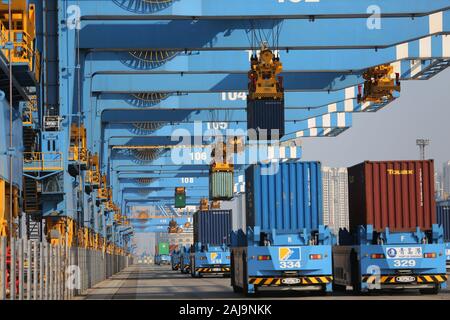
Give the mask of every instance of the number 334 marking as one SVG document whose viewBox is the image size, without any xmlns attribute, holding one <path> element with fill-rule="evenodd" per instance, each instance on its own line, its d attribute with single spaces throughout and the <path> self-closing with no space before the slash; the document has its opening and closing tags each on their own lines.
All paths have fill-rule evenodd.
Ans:
<svg viewBox="0 0 450 320">
<path fill-rule="evenodd" d="M 285 269 L 300 268 L 300 261 L 289 261 L 287 262 L 284 261 L 280 262 L 280 268 Z"/>
</svg>

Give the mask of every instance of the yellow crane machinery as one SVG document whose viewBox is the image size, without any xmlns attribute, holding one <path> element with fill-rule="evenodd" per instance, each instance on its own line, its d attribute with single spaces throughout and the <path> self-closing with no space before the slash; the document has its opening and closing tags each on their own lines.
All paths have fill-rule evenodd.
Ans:
<svg viewBox="0 0 450 320">
<path fill-rule="evenodd" d="M 76 224 L 74 220 L 70 218 L 66 217 L 50 217 L 45 217 L 46 227 L 46 233 L 47 241 L 53 245 L 66 245 L 71 248 L 75 243 L 75 234 L 77 233 L 76 228 Z"/>
<path fill-rule="evenodd" d="M 98 153 L 93 154 L 95 155 L 89 155 L 88 165 L 88 169 L 86 179 L 87 188 L 89 192 L 93 189 L 98 189 L 100 186 L 100 179 L 101 177 L 99 163 L 99 158 Z"/>
<path fill-rule="evenodd" d="M 11 23 L 12 29 L 9 31 L 9 4 L 5 1 L 0 2 L 0 45 L 4 56 L 14 64 L 27 64 L 29 71 L 34 73 L 35 81 L 39 82 L 40 66 L 40 53 L 35 49 L 36 29 L 35 4 L 27 4 L 27 0 L 14 0 L 11 4 Z M 8 49 L 12 45 L 13 50 L 10 58 Z"/>
<path fill-rule="evenodd" d="M 101 180 L 100 186 L 97 197 L 100 202 L 106 202 L 110 196 L 111 192 L 107 184 L 107 179 L 106 175 L 101 175 L 100 182 Z"/>
<path fill-rule="evenodd" d="M 69 160 L 77 163 L 76 165 L 80 167 L 82 170 L 86 170 L 87 166 L 88 158 L 87 142 L 86 135 L 86 128 L 82 125 L 78 126 L 77 124 L 72 124 L 71 127 L 70 141 Z"/>
<path fill-rule="evenodd" d="M 201 199 L 200 204 L 199 210 L 202 211 L 208 211 L 209 209 L 209 203 L 208 199 L 204 198 L 205 199 Z"/>
<path fill-rule="evenodd" d="M 213 209 L 217 210 L 221 208 L 221 202 L 219 201 L 212 201 L 211 204 L 211 209 Z"/>
<path fill-rule="evenodd" d="M 173 219 L 171 219 L 170 223 L 169 221 L 168 233 L 172 234 L 181 233 L 182 231 L 182 229 L 178 226 L 177 222 Z"/>
<path fill-rule="evenodd" d="M 229 159 L 228 155 L 228 151 L 229 151 L 226 143 L 221 142 L 217 144 L 217 145 L 213 147 L 211 154 L 212 161 L 210 171 L 213 172 L 225 172 L 234 171 L 234 165 L 231 163 L 233 159 Z"/>
<path fill-rule="evenodd" d="M 251 69 L 248 74 L 249 80 L 249 94 L 248 99 L 252 100 L 269 99 L 280 100 L 284 99 L 284 91 L 282 78 L 279 76 L 283 70 L 282 64 L 277 56 L 268 48 L 266 44 L 263 43 L 259 56 L 253 55 L 251 58 Z"/>
<path fill-rule="evenodd" d="M 244 142 L 244 138 L 235 136 L 228 139 L 227 144 L 227 150 L 231 152 L 230 153 L 238 154 L 243 152 L 245 148 Z"/>
<path fill-rule="evenodd" d="M 401 92 L 401 86 L 399 78 L 399 74 L 394 72 L 394 67 L 390 65 L 380 65 L 382 66 L 377 66 L 368 70 L 363 74 L 364 81 L 364 90 L 362 90 L 362 85 L 359 86 L 358 103 L 363 103 L 370 102 L 378 104 L 394 100 L 394 91 Z"/>
<path fill-rule="evenodd" d="M 33 95 L 29 97 L 29 101 L 26 101 L 22 113 L 22 120 L 23 126 L 31 126 L 33 123 L 33 113 L 38 111 L 37 100 L 37 99 L 36 95 Z"/>
<path fill-rule="evenodd" d="M 15 220 L 19 215 L 20 210 L 19 199 L 20 192 L 17 188 L 13 186 L 12 191 L 12 195 L 10 193 L 10 187 L 8 183 L 0 178 L 0 237 L 17 237 L 17 225 L 13 221 L 12 225 L 12 230 L 10 230 L 10 222 Z M 10 206 L 10 197 L 12 196 L 12 211 Z M 11 212 L 13 213 L 11 217 Z"/>
</svg>

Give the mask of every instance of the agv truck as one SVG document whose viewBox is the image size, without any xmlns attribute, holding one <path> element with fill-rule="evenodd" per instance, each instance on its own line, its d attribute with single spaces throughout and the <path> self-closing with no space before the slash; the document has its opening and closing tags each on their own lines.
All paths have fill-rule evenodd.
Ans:
<svg viewBox="0 0 450 320">
<path fill-rule="evenodd" d="M 248 296 L 263 290 L 288 289 L 317 291 L 323 293 L 332 292 L 332 246 L 335 242 L 335 238 L 328 227 L 324 226 L 322 222 L 322 183 L 321 164 L 317 162 L 307 162 L 289 161 L 291 162 L 252 165 L 246 169 L 246 205 L 244 222 L 233 230 L 231 252 L 231 282 L 235 292 L 242 292 Z M 239 220 L 239 212 L 232 216 Z"/>
<path fill-rule="evenodd" d="M 230 276 L 230 248 L 229 250 L 231 227 L 231 210 L 207 210 L 196 212 L 194 216 L 194 243 L 191 249 L 190 258 L 191 276 L 195 278 L 205 275 L 216 275 L 226 277 Z"/>
<path fill-rule="evenodd" d="M 183 246 L 180 250 L 180 272 L 182 273 L 189 274 L 191 270 L 190 256 L 191 246 Z"/>
<path fill-rule="evenodd" d="M 173 250 L 171 254 L 171 266 L 173 271 L 177 271 L 180 270 L 181 263 L 180 254 L 180 250 Z"/>
<path fill-rule="evenodd" d="M 341 230 L 339 234 L 339 245 L 333 249 L 335 285 L 338 288 L 351 288 L 356 292 L 390 289 L 418 289 L 425 294 L 435 294 L 447 286 L 446 259 L 442 225 L 437 224 L 434 196 L 434 169 L 433 160 L 427 161 L 403 161 L 365 162 L 348 169 L 349 189 L 349 212 L 350 230 Z"/>
</svg>

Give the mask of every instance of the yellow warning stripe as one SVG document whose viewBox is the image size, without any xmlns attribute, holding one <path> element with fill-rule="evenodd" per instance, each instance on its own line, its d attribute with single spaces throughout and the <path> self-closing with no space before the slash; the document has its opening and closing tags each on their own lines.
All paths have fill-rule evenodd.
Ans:
<svg viewBox="0 0 450 320">
<path fill-rule="evenodd" d="M 420 283 L 442 283 L 447 281 L 448 280 L 448 276 L 446 275 L 428 275 L 424 276 L 418 276 L 417 278 L 417 282 Z"/>
<path fill-rule="evenodd" d="M 334 280 L 332 276 L 320 276 L 318 277 L 292 277 L 289 279 L 298 279 L 299 281 L 297 285 L 307 285 L 326 284 L 330 283 Z M 284 285 L 281 280 L 284 278 L 264 277 L 249 277 L 249 283 L 254 285 L 269 286 L 275 286 Z"/>
<path fill-rule="evenodd" d="M 220 271 L 212 270 L 218 268 L 196 268 L 197 273 L 198 272 L 205 273 L 209 273 L 226 272 L 230 272 L 230 268 L 228 267 L 222 267 Z"/>
<path fill-rule="evenodd" d="M 445 275 L 422 275 L 424 276 L 412 275 L 417 278 L 416 279 L 417 283 L 442 283 L 447 281 L 449 276 Z M 391 283 L 389 284 L 398 283 L 396 278 L 402 275 L 396 275 L 394 276 L 382 276 L 378 279 L 380 279 L 380 283 Z M 363 282 L 372 283 L 374 283 L 378 280 L 377 276 L 372 275 L 370 276 L 363 276 L 362 279 Z"/>
</svg>

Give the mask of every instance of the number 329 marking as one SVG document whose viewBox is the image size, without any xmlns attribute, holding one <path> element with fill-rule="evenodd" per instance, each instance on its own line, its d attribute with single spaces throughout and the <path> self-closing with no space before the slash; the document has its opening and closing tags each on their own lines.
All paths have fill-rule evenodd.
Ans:
<svg viewBox="0 0 450 320">
<path fill-rule="evenodd" d="M 285 269 L 300 268 L 300 261 L 291 261 L 285 262 L 287 261 L 283 261 L 281 262 L 280 263 L 280 268 Z"/>
<path fill-rule="evenodd" d="M 416 261 L 414 260 L 394 260 L 394 267 L 412 267 L 416 266 Z"/>
</svg>

